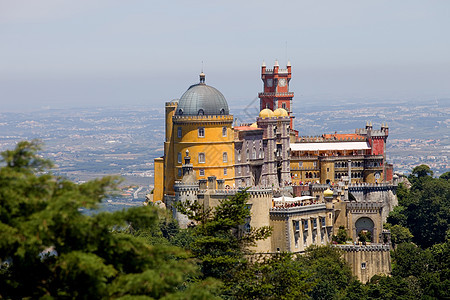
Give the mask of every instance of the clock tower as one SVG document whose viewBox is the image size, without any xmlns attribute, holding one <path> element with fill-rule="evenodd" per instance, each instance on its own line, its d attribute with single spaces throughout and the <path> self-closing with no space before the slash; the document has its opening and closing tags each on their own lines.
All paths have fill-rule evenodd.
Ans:
<svg viewBox="0 0 450 300">
<path fill-rule="evenodd" d="M 294 97 L 294 93 L 289 91 L 289 84 L 291 77 L 291 63 L 288 61 L 286 69 L 280 69 L 278 62 L 276 60 L 273 69 L 266 68 L 266 64 L 263 61 L 261 72 L 261 76 L 264 86 L 263 92 L 259 93 L 260 103 L 260 110 L 267 108 L 274 110 L 281 108 L 285 109 L 290 117 L 290 128 L 293 129 L 293 117 L 291 108 L 292 98 Z"/>
</svg>

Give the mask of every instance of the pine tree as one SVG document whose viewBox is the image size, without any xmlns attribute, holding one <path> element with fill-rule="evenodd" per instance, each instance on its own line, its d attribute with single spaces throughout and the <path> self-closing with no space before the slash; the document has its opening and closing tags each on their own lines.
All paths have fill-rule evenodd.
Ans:
<svg viewBox="0 0 450 300">
<path fill-rule="evenodd" d="M 213 298 L 209 288 L 213 286 L 213 282 L 205 281 L 191 284 L 187 281 L 198 273 L 196 266 L 190 259 L 186 252 L 176 247 L 151 245 L 143 238 L 131 233 L 151 227 L 158 223 L 158 216 L 156 210 L 150 207 L 138 207 L 114 213 L 101 213 L 90 216 L 80 213 L 80 208 L 96 208 L 107 192 L 113 190 L 118 182 L 118 178 L 107 177 L 82 184 L 76 184 L 63 178 L 54 176 L 47 171 L 51 164 L 36 153 L 41 149 L 38 141 L 18 143 L 16 149 L 3 152 L 0 171 L 0 298 L 63 298 L 92 299 L 130 297 L 140 297 L 140 299 L 180 299 L 186 297 L 202 299 L 209 299 Z"/>
</svg>

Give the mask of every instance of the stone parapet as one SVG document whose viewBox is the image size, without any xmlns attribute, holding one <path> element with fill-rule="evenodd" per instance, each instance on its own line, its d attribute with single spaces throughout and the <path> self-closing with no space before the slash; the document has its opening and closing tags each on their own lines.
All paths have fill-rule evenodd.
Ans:
<svg viewBox="0 0 450 300">
<path fill-rule="evenodd" d="M 324 203 L 321 203 L 317 204 L 312 204 L 300 206 L 286 207 L 274 207 L 269 210 L 270 215 L 277 216 L 286 216 L 294 214 L 307 213 L 309 213 L 322 210 L 326 210 L 326 204 Z"/>
<path fill-rule="evenodd" d="M 397 186 L 392 184 L 384 183 L 375 184 L 371 183 L 356 183 L 354 184 L 349 184 L 348 188 L 350 192 L 362 192 L 383 191 L 395 191 L 397 188 Z"/>
<path fill-rule="evenodd" d="M 200 115 L 194 116 L 188 115 L 184 116 L 174 115 L 172 118 L 174 124 L 182 124 L 202 122 L 215 123 L 219 122 L 222 123 L 232 123 L 234 119 L 233 115 Z"/>
<path fill-rule="evenodd" d="M 333 247 L 335 247 L 347 252 L 351 252 L 352 251 L 356 252 L 365 251 L 390 251 L 391 249 L 390 245 L 388 244 L 380 244 L 360 245 L 352 245 L 347 244 L 343 245 L 333 245 Z"/>
</svg>

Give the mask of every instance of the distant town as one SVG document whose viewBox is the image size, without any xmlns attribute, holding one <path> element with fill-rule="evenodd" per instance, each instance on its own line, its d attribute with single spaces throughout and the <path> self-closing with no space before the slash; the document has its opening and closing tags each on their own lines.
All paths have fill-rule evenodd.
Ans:
<svg viewBox="0 0 450 300">
<path fill-rule="evenodd" d="M 55 162 L 54 173 L 68 178 L 76 182 L 80 182 L 107 175 L 121 175 L 124 179 L 122 186 L 126 191 L 123 196 L 142 203 L 145 197 L 153 188 L 153 159 L 163 155 L 164 117 L 161 109 L 138 107 L 140 108 L 100 108 L 54 109 L 41 110 L 30 113 L 0 113 L 0 151 L 12 149 L 19 140 L 41 139 L 44 144 L 43 156 Z M 352 133 L 355 129 L 364 127 L 366 122 L 370 121 L 378 128 L 382 122 L 387 122 L 390 130 L 387 146 L 387 161 L 394 164 L 394 171 L 406 174 L 419 164 L 428 164 L 436 177 L 450 170 L 448 159 L 450 148 L 449 128 L 450 122 L 450 100 L 431 101 L 424 103 L 341 103 L 325 106 L 301 105 L 301 100 L 294 99 L 295 128 L 300 134 L 313 136 L 328 133 Z M 251 111 L 258 110 L 248 106 L 230 111 L 238 122 L 253 122 Z"/>
</svg>

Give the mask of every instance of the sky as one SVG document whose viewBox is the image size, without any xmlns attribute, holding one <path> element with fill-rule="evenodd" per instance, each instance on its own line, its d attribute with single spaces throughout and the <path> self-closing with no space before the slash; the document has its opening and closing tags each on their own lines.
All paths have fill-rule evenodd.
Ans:
<svg viewBox="0 0 450 300">
<path fill-rule="evenodd" d="M 293 74 L 289 89 L 295 93 L 294 103 L 299 110 L 303 102 L 330 104 L 341 101 L 421 101 L 450 98 L 450 1 L 385 0 L 259 1 L 227 1 L 71 0 L 0 0 L 0 111 L 109 106 L 119 107 L 134 106 L 163 107 L 164 102 L 180 97 L 190 85 L 198 82 L 198 74 L 203 70 L 206 74 L 206 83 L 215 87 L 223 93 L 231 106 L 252 103 L 262 89 L 260 74 L 262 60 L 271 68 L 277 59 L 283 68 L 290 59 Z"/>
</svg>

